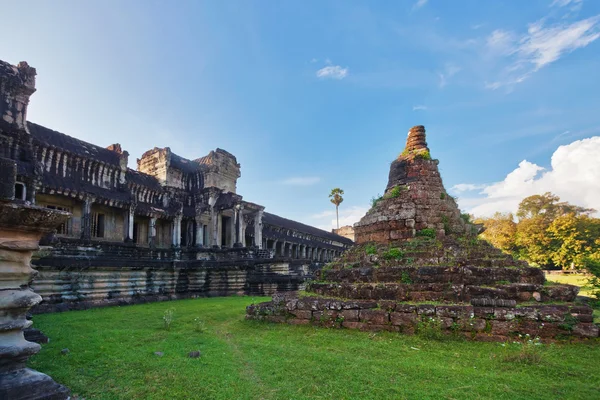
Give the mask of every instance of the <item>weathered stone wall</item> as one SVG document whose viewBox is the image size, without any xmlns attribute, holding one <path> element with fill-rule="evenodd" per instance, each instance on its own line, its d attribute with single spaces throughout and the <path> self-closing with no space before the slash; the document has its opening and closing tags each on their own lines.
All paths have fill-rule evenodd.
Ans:
<svg viewBox="0 0 600 400">
<path fill-rule="evenodd" d="M 43 302 L 32 311 L 36 313 L 114 305 L 121 305 L 204 296 L 251 295 L 271 295 L 279 291 L 301 290 L 317 265 L 308 260 L 273 259 L 252 259 L 252 254 L 246 249 L 191 251 L 183 252 L 171 249 L 140 249 L 133 245 L 119 244 L 106 244 L 87 247 L 79 245 L 75 241 L 70 245 L 62 244 L 60 249 L 39 251 L 33 261 L 39 273 L 34 284 L 34 290 L 43 297 Z"/>
<path fill-rule="evenodd" d="M 519 334 L 550 340 L 567 338 L 598 338 L 600 329 L 593 322 L 592 309 L 584 306 L 570 305 L 543 305 L 512 307 L 478 307 L 470 305 L 447 305 L 398 303 L 391 301 L 363 301 L 341 300 L 332 298 L 302 297 L 290 293 L 273 296 L 274 301 L 248 306 L 246 319 L 261 320 L 298 325 L 309 324 L 333 328 L 345 328 L 369 331 L 390 331 L 411 334 L 425 326 L 438 326 L 442 332 L 464 336 L 469 339 L 484 341 L 506 341 Z"/>
</svg>

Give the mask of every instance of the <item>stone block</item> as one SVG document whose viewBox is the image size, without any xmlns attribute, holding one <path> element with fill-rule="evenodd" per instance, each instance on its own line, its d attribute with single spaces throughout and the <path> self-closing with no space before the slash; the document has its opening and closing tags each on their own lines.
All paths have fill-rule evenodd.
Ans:
<svg viewBox="0 0 600 400">
<path fill-rule="evenodd" d="M 390 315 L 390 320 L 392 325 L 401 326 L 409 326 L 413 327 L 416 325 L 418 317 L 415 313 L 392 312 Z"/>
<path fill-rule="evenodd" d="M 495 308 L 494 311 L 494 318 L 499 321 L 511 321 L 515 319 L 516 317 L 516 309 L 514 308 Z"/>
<path fill-rule="evenodd" d="M 293 315 L 298 319 L 303 319 L 310 320 L 312 316 L 312 312 L 307 310 L 294 310 L 289 313 Z"/>
<path fill-rule="evenodd" d="M 495 321 L 490 321 L 491 325 L 491 333 L 494 335 L 508 336 L 510 333 L 514 332 L 517 327 L 517 323 L 513 321 L 499 321 L 493 320 Z"/>
<path fill-rule="evenodd" d="M 536 307 L 518 307 L 514 309 L 514 313 L 515 317 L 520 318 L 536 321 L 539 317 L 538 310 Z"/>
<path fill-rule="evenodd" d="M 389 323 L 389 315 L 386 311 L 378 310 L 361 310 L 359 315 L 359 319 L 364 322 L 374 325 L 383 325 Z"/>
<path fill-rule="evenodd" d="M 344 322 L 348 321 L 349 322 L 358 322 L 359 320 L 359 310 L 344 310 L 339 314 L 344 318 Z"/>
<path fill-rule="evenodd" d="M 469 318 L 474 316 L 473 307 L 471 306 L 436 306 L 436 315 L 440 317 L 461 318 Z"/>
<path fill-rule="evenodd" d="M 435 305 L 425 304 L 423 305 L 418 305 L 417 308 L 417 313 L 418 315 L 431 316 L 435 315 L 436 311 L 436 309 Z"/>
<path fill-rule="evenodd" d="M 288 324 L 295 325 L 307 325 L 311 323 L 310 319 L 301 319 L 295 318 L 293 319 L 288 319 L 287 322 Z"/>
<path fill-rule="evenodd" d="M 573 333 L 575 336 L 587 338 L 597 338 L 599 335 L 599 327 L 592 323 L 578 323 L 573 329 Z"/>
</svg>

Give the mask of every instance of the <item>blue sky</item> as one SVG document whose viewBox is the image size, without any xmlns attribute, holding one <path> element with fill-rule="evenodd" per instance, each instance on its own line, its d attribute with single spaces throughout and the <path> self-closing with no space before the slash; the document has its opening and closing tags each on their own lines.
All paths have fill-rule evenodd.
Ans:
<svg viewBox="0 0 600 400">
<path fill-rule="evenodd" d="M 465 210 L 483 214 L 514 209 L 521 197 L 550 189 L 569 201 L 600 209 L 600 33 L 600 2 L 591 0 L 469 1 L 215 1 L 0 1 L 5 39 L 0 42 L 0 58 L 14 64 L 24 59 L 38 69 L 37 90 L 31 100 L 28 119 L 103 147 L 119 141 L 130 154 L 131 167 L 147 148 L 168 146 L 183 157 L 197 158 L 220 146 L 236 155 L 243 168 L 237 191 L 247 200 L 265 205 L 270 212 L 322 227 L 331 227 L 335 208 L 326 198 L 332 187 L 344 188 L 346 197 L 340 208 L 343 223 L 355 222 L 364 214 L 372 197 L 384 191 L 390 162 L 402 151 L 409 127 L 425 124 L 432 156 L 441 160 L 440 167 L 445 183 Z"/>
</svg>

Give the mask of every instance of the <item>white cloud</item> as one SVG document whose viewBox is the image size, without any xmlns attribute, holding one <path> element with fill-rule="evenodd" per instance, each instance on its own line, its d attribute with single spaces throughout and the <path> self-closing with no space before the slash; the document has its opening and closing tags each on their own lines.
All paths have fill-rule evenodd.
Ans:
<svg viewBox="0 0 600 400">
<path fill-rule="evenodd" d="M 564 7 L 570 4 L 574 4 L 572 5 L 575 6 L 581 5 L 582 1 L 583 0 L 554 0 L 550 5 L 550 7 Z"/>
<path fill-rule="evenodd" d="M 459 205 L 469 212 L 478 216 L 491 216 L 495 211 L 506 212 L 515 212 L 521 200 L 527 196 L 549 192 L 556 194 L 563 200 L 577 205 L 591 208 L 600 209 L 600 143 L 600 135 L 586 139 L 579 140 L 557 148 L 551 159 L 551 168 L 547 170 L 539 165 L 523 160 L 518 167 L 508 174 L 502 181 L 480 187 L 480 185 L 464 184 L 456 185 L 452 188 L 475 190 L 479 187 L 481 197 L 459 198 Z"/>
<path fill-rule="evenodd" d="M 428 3 L 428 0 L 417 0 L 417 2 L 412 6 L 413 10 L 419 9 L 420 8 L 424 6 Z"/>
<path fill-rule="evenodd" d="M 439 86 L 440 88 L 444 88 L 448 83 L 448 79 L 460 72 L 462 68 L 448 62 L 445 66 L 444 70 L 442 73 L 438 73 L 438 75 L 440 79 Z"/>
<path fill-rule="evenodd" d="M 485 188 L 488 185 L 482 184 L 475 184 L 461 183 L 463 184 L 459 184 L 452 186 L 451 191 L 458 193 L 470 191 L 473 191 Z"/>
<path fill-rule="evenodd" d="M 508 64 L 503 68 L 501 79 L 497 79 L 491 84 L 486 83 L 485 88 L 495 90 L 502 86 L 511 86 L 524 81 L 533 73 L 558 60 L 563 56 L 576 50 L 585 47 L 600 37 L 600 14 L 589 18 L 569 23 L 563 20 L 547 26 L 546 23 L 549 18 L 543 18 L 528 25 L 527 33 L 520 35 L 501 29 L 496 29 L 487 37 L 486 46 L 488 53 L 495 57 L 506 58 Z"/>
<path fill-rule="evenodd" d="M 360 206 L 344 207 L 343 202 L 339 209 L 339 223 L 340 227 L 348 225 L 353 225 L 361 219 L 365 215 L 369 208 L 366 206 Z M 331 210 L 326 210 L 320 213 L 312 215 L 309 218 L 310 223 L 314 226 L 329 231 L 332 229 L 337 227 L 335 207 L 332 205 Z"/>
<path fill-rule="evenodd" d="M 329 65 L 320 69 L 316 72 L 316 76 L 323 79 L 336 79 L 340 80 L 345 78 L 348 74 L 348 68 L 343 68 L 338 65 Z"/>
<path fill-rule="evenodd" d="M 417 106 L 413 106 L 412 110 L 415 111 L 422 110 L 426 110 L 428 109 L 427 106 L 423 105 L 415 105 Z"/>
<path fill-rule="evenodd" d="M 282 181 L 281 183 L 287 185 L 303 186 L 307 186 L 312 185 L 317 183 L 321 180 L 320 177 L 291 177 Z"/>
</svg>

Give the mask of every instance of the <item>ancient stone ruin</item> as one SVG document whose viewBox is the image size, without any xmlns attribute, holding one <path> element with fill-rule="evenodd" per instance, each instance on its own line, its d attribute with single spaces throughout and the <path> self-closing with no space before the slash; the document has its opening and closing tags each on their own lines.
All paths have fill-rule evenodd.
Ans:
<svg viewBox="0 0 600 400">
<path fill-rule="evenodd" d="M 201 157 L 189 159 L 177 155 L 169 148 L 153 148 L 143 153 L 137 161 L 137 169 L 128 168 L 130 154 L 117 143 L 100 146 L 85 142 L 27 120 L 27 107 L 31 96 L 35 91 L 35 70 L 23 62 L 16 66 L 0 61 L 0 156 L 13 161 L 17 166 L 14 188 L 16 199 L 25 203 L 71 213 L 71 218 L 44 237 L 42 250 L 34 253 L 33 263 L 39 272 L 33 288 L 45 299 L 33 312 L 74 309 L 203 296 L 241 294 L 266 295 L 277 291 L 301 288 L 313 269 L 341 254 L 353 242 L 345 237 L 269 213 L 264 206 L 248 201 L 237 191 L 237 181 L 241 176 L 241 166 L 234 155 L 222 149 L 216 149 Z"/>
<path fill-rule="evenodd" d="M 438 160 L 431 159 L 423 126 L 415 126 L 409 132 L 406 148 L 391 165 L 388 184 L 384 194 L 355 226 L 356 245 L 318 272 L 317 279 L 309 284 L 304 292 L 276 294 L 271 301 L 247 307 L 247 318 L 294 324 L 311 324 L 329 327 L 414 333 L 434 329 L 446 334 L 452 334 L 483 341 L 504 341 L 519 333 L 548 340 L 567 338 L 595 338 L 599 336 L 598 326 L 593 323 L 592 309 L 575 301 L 579 287 L 546 283 L 543 271 L 515 259 L 477 238 L 478 227 L 463 219 L 455 201 L 445 190 L 438 169 Z"/>
</svg>

